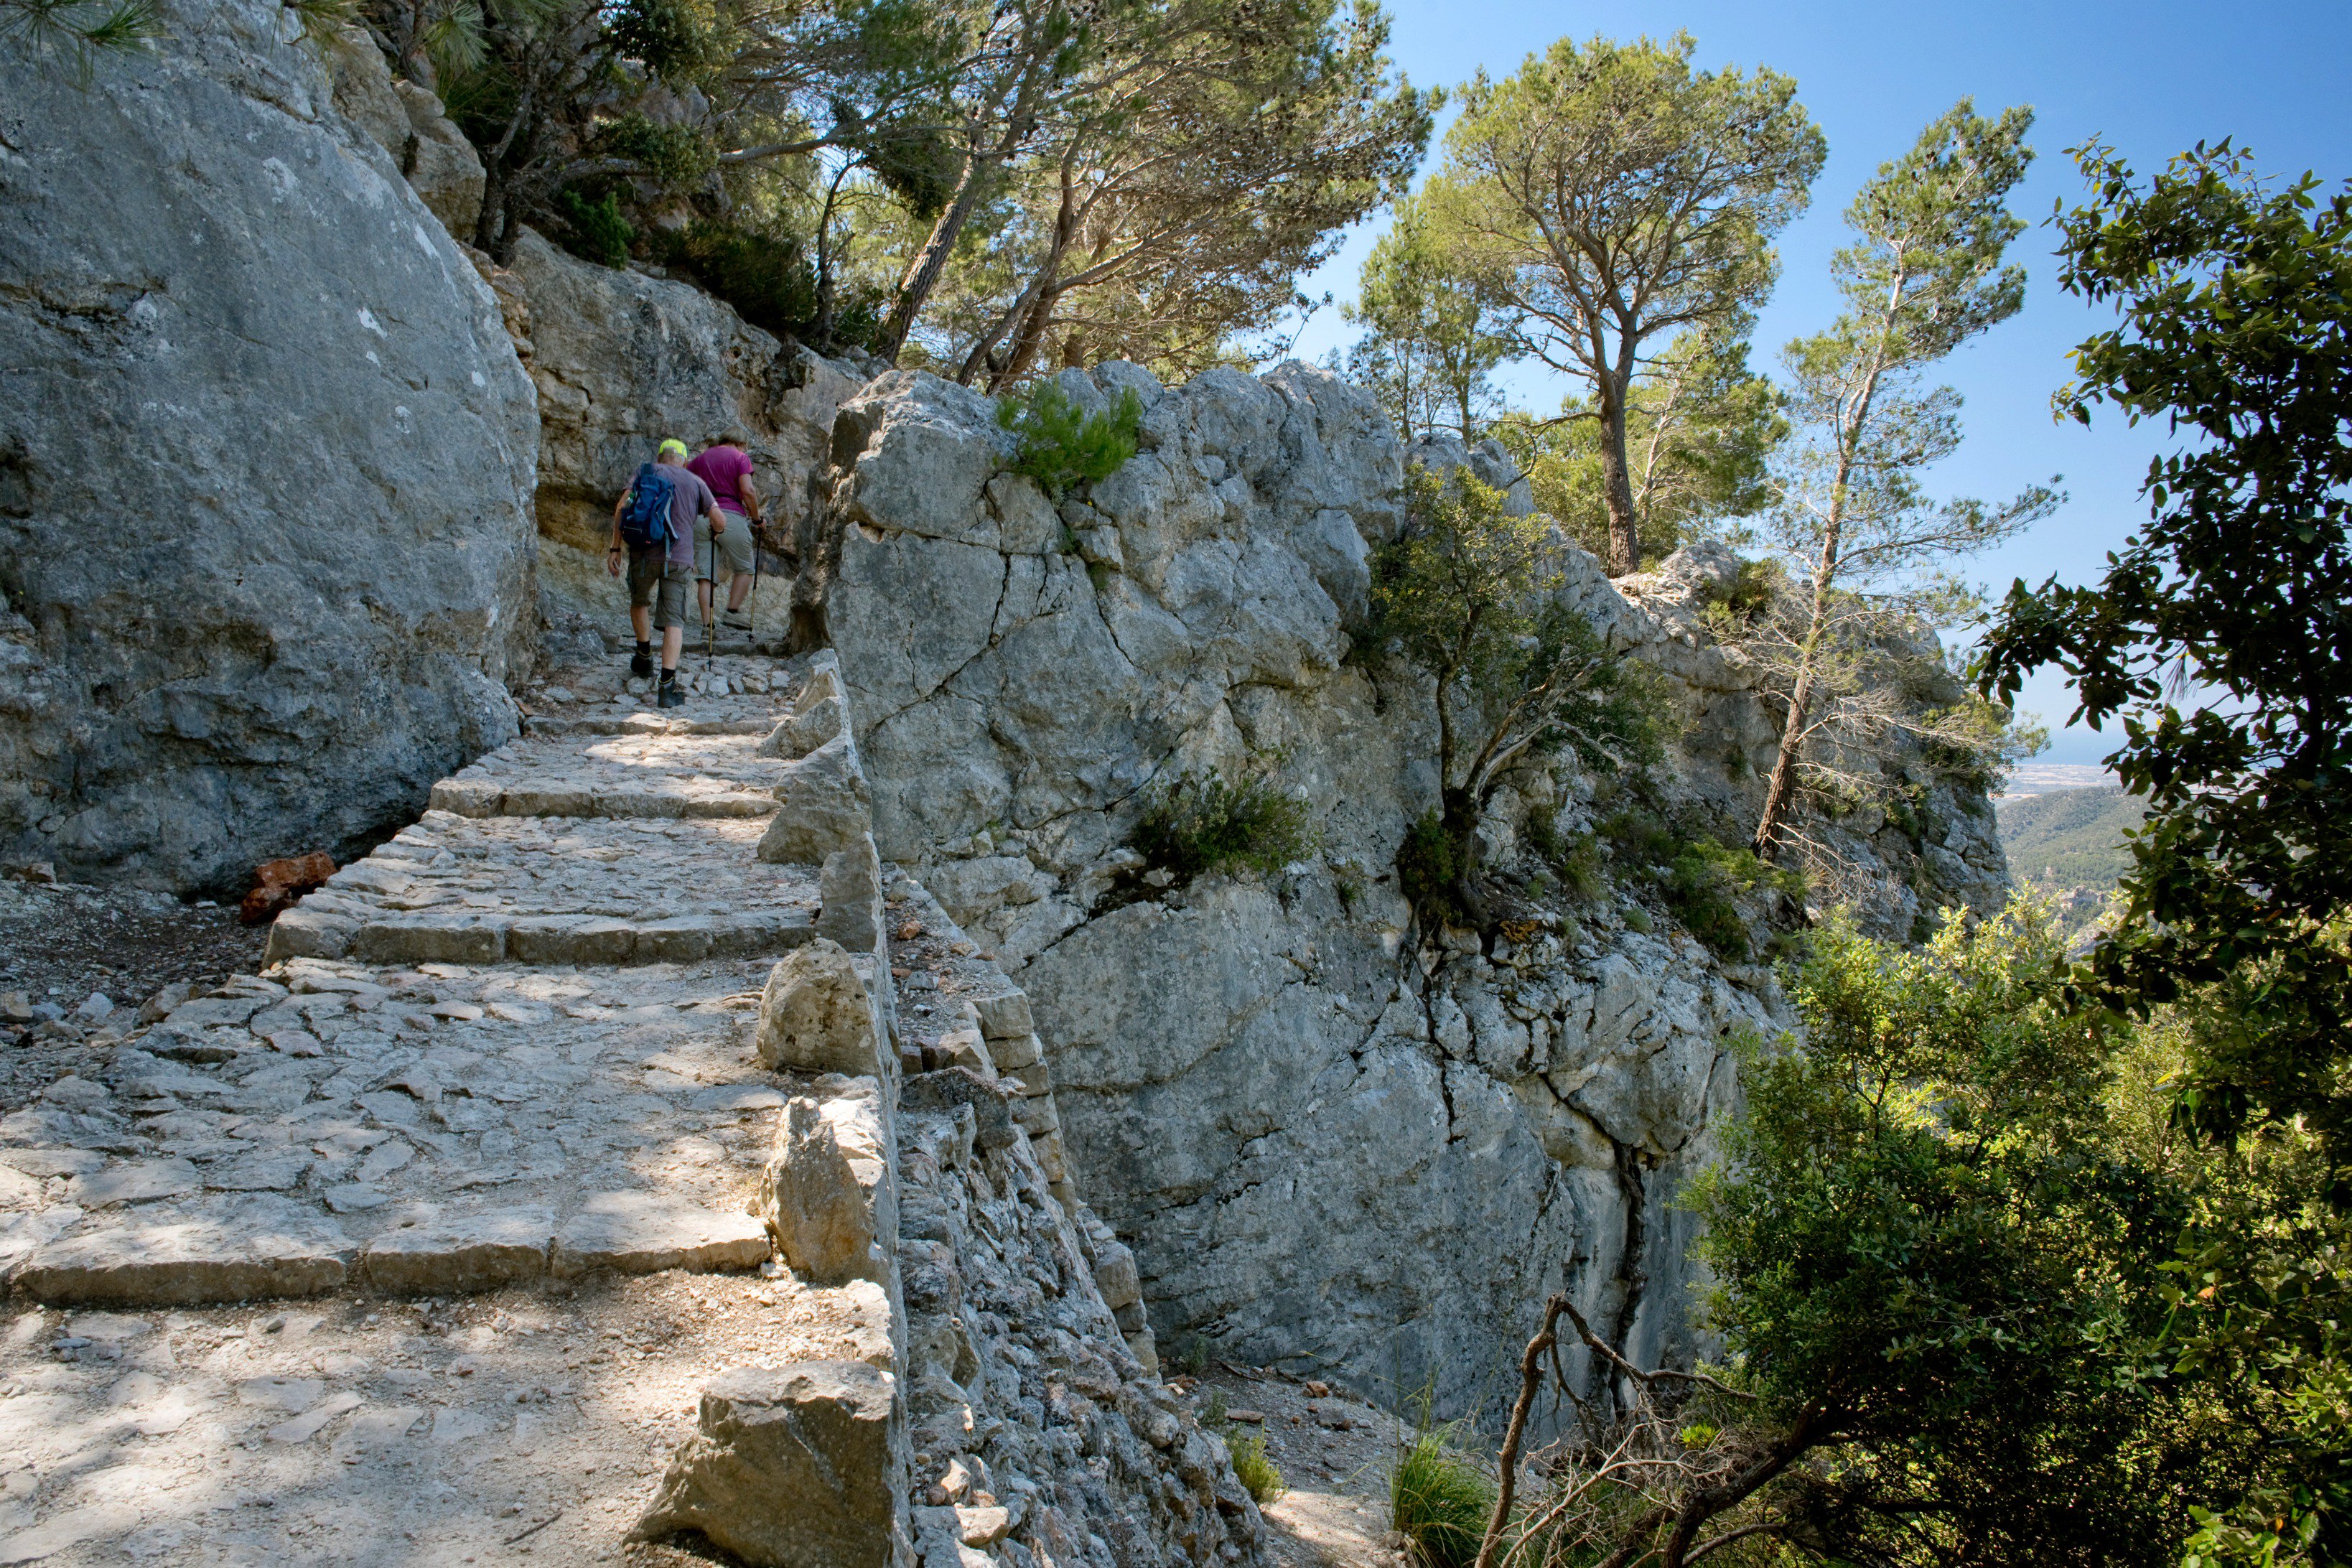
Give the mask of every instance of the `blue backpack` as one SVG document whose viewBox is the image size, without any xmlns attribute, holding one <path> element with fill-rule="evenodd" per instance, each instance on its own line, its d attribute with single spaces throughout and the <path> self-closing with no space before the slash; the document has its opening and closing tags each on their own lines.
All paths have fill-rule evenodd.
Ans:
<svg viewBox="0 0 2352 1568">
<path fill-rule="evenodd" d="M 671 512 L 674 488 L 671 480 L 653 462 L 641 465 L 621 514 L 620 531 L 624 542 L 633 552 L 665 547 L 672 535 Z"/>
</svg>

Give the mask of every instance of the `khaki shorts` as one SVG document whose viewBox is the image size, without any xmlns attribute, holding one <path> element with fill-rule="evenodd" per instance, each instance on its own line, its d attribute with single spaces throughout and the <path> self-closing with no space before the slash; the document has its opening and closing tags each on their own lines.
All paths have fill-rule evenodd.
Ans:
<svg viewBox="0 0 2352 1568">
<path fill-rule="evenodd" d="M 736 513 L 721 511 L 726 525 L 717 540 L 721 562 L 728 568 L 725 580 L 753 574 L 753 542 L 749 519 Z M 708 516 L 698 516 L 695 521 L 696 577 L 706 580 L 721 580 L 713 578 L 712 541 Z"/>
<path fill-rule="evenodd" d="M 688 565 L 668 562 L 666 545 L 632 552 L 627 577 L 632 607 L 654 607 L 653 624 L 657 630 L 675 626 L 683 629 L 687 623 L 687 594 L 692 573 Z"/>
</svg>

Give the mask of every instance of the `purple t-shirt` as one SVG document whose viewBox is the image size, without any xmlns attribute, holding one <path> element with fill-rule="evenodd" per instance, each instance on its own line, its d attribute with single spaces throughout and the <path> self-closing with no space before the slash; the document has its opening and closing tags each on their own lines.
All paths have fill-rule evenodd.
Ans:
<svg viewBox="0 0 2352 1568">
<path fill-rule="evenodd" d="M 709 487 L 688 468 L 663 463 L 656 465 L 672 484 L 671 534 L 666 558 L 672 563 L 691 567 L 695 564 L 694 538 L 694 520 L 715 507 L 715 498 Z"/>
<path fill-rule="evenodd" d="M 688 469 L 706 482 L 721 509 L 740 516 L 750 517 L 748 508 L 741 498 L 739 482 L 753 475 L 753 466 L 749 457 L 734 446 L 722 444 L 709 447 L 688 463 Z"/>
</svg>

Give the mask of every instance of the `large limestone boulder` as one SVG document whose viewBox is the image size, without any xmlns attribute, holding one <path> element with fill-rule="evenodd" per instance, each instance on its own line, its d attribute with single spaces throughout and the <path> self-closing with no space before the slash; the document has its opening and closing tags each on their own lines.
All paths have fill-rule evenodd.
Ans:
<svg viewBox="0 0 2352 1568">
<path fill-rule="evenodd" d="M 118 876 L 179 889 L 240 883 L 256 862 L 317 847 L 336 852 L 422 806 L 432 782 L 517 732 L 507 683 L 526 672 L 533 635 L 535 401 L 488 288 L 380 144 L 331 106 L 329 71 L 293 13 L 266 0 L 166 0 L 162 47 L 103 60 L 89 92 L 16 49 L 0 51 L 0 858 L 52 859 L 67 876 Z"/>
<path fill-rule="evenodd" d="M 626 602 L 602 574 L 602 560 L 614 500 L 663 437 L 675 437 L 698 448 L 734 429 L 743 432 L 770 521 L 769 547 L 781 555 L 793 550 L 812 472 L 827 461 L 835 410 L 865 379 L 856 365 L 829 360 L 748 324 L 729 305 L 685 283 L 583 261 L 526 231 L 511 265 L 530 304 L 533 376 L 539 387 L 544 432 L 537 496 L 537 525 L 547 545 L 545 578 L 554 606 L 613 622 Z M 779 606 L 790 584 L 773 584 Z"/>
</svg>

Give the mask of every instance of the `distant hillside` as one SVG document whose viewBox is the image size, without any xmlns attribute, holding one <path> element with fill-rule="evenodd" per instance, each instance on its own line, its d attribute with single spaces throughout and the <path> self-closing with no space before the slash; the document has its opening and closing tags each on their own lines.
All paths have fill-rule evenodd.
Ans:
<svg viewBox="0 0 2352 1568">
<path fill-rule="evenodd" d="M 2001 841 L 2016 884 L 2056 898 L 2062 927 L 2071 938 L 2086 931 L 2131 860 L 2123 840 L 2124 832 L 2137 827 L 2145 816 L 2142 802 L 2115 787 L 2068 790 L 1995 801 Z"/>
</svg>

